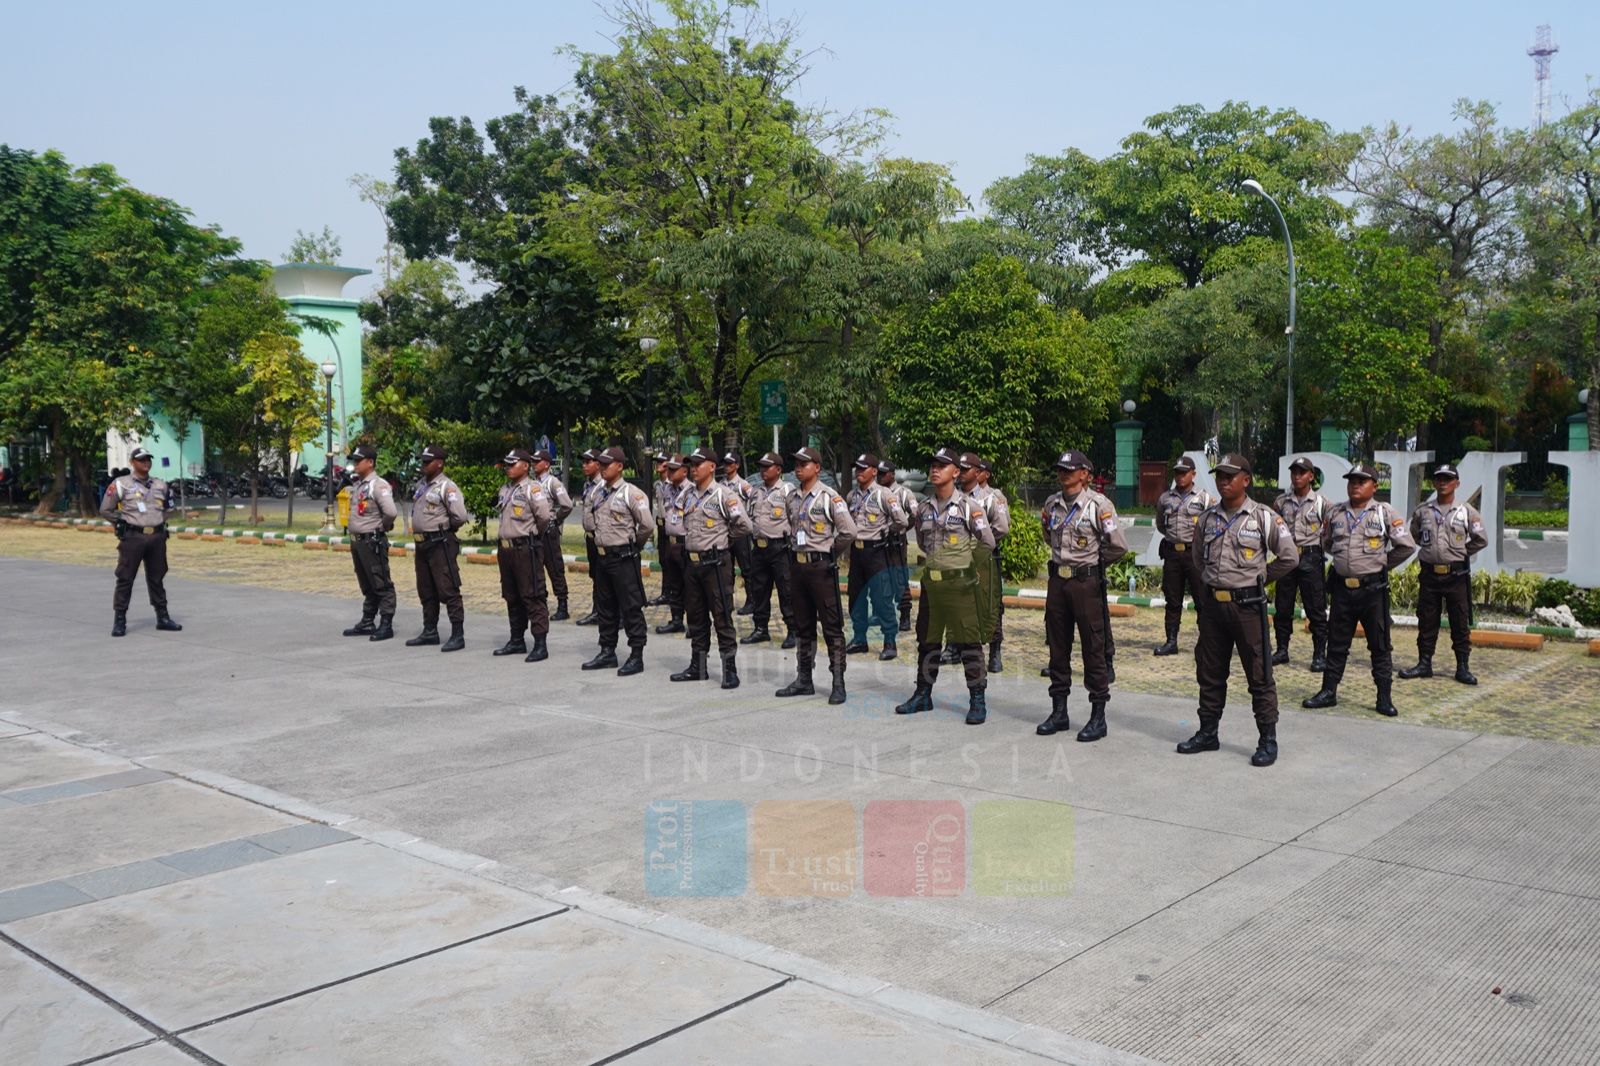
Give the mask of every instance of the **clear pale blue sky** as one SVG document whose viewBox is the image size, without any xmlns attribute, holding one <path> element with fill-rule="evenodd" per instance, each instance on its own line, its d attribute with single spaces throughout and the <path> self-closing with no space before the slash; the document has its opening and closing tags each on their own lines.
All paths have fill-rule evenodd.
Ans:
<svg viewBox="0 0 1600 1066">
<path fill-rule="evenodd" d="M 0 65 L 0 143 L 38 150 L 58 148 L 74 163 L 109 162 L 140 188 L 175 199 L 244 241 L 247 254 L 277 261 L 297 230 L 329 225 L 343 238 L 346 264 L 373 267 L 383 238 L 380 218 L 345 183 L 357 171 L 390 177 L 393 149 L 424 136 L 428 117 L 443 114 L 483 119 L 510 111 L 512 86 L 553 93 L 566 84 L 570 65 L 553 51 L 563 43 L 603 51 L 606 22 L 597 8 L 585 2 L 485 3 L 119 3 L 11 4 L 2 24 L 6 61 Z M 1532 110 L 1532 62 L 1525 54 L 1537 23 L 1551 23 L 1562 49 L 1554 59 L 1553 90 L 1577 101 L 1590 73 L 1600 75 L 1600 5 L 1591 0 L 1542 0 L 1532 5 L 1481 2 L 1295 4 L 1095 3 L 812 0 L 771 10 L 799 15 L 807 47 L 825 47 L 804 84 L 804 97 L 842 109 L 879 105 L 897 115 L 893 153 L 950 164 L 973 199 L 996 177 L 1022 170 L 1026 156 L 1072 146 L 1105 155 L 1147 115 L 1180 103 L 1292 106 L 1344 129 L 1395 120 L 1427 133 L 1448 129 L 1451 102 L 1461 95 L 1495 101 L 1505 121 L 1525 126 Z"/>
</svg>

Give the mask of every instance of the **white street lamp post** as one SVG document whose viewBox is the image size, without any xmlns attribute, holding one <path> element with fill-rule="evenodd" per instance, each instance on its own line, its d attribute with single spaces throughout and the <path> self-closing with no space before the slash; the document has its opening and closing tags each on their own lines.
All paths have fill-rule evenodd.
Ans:
<svg viewBox="0 0 1600 1066">
<path fill-rule="evenodd" d="M 323 474 L 325 481 L 325 519 L 321 532 L 328 534 L 337 533 L 333 485 L 333 424 L 332 411 L 333 407 L 332 390 L 333 379 L 339 368 L 332 362 L 323 362 L 319 368 L 325 379 L 326 397 L 326 460 Z"/>
<path fill-rule="evenodd" d="M 1286 419 L 1285 458 L 1292 457 L 1294 453 L 1294 400 L 1293 365 L 1296 313 L 1296 270 L 1292 242 L 1285 218 L 1278 204 L 1255 179 L 1247 179 L 1241 184 L 1244 190 L 1265 200 L 1273 207 L 1282 227 L 1286 244 L 1289 281 L 1289 313 L 1287 330 Z"/>
</svg>

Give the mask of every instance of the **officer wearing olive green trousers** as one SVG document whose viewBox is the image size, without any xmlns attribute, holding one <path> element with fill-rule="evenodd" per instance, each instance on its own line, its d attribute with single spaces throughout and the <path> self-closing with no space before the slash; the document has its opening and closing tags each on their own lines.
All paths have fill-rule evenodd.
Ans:
<svg viewBox="0 0 1600 1066">
<path fill-rule="evenodd" d="M 1332 563 L 1327 577 L 1330 594 L 1329 643 L 1321 691 L 1303 701 L 1305 708 L 1334 707 L 1357 623 L 1364 629 L 1377 693 L 1375 711 L 1390 718 L 1399 714 L 1392 701 L 1392 657 L 1389 572 L 1403 563 L 1416 548 L 1402 515 L 1391 507 L 1373 499 L 1377 483 L 1377 469 L 1363 462 L 1346 473 L 1348 501 L 1331 507 L 1322 534 L 1322 546 Z"/>
<path fill-rule="evenodd" d="M 790 576 L 790 526 L 788 514 L 788 500 L 795 490 L 793 485 L 782 478 L 782 459 L 776 453 L 768 452 L 759 459 L 760 484 L 753 486 L 748 509 L 753 527 L 750 580 L 747 587 L 747 601 L 752 604 L 753 632 L 739 640 L 740 644 L 751 645 L 770 641 L 769 627 L 772 595 L 776 592 L 779 612 L 786 629 L 786 635 L 781 647 L 788 651 L 796 646 Z"/>
<path fill-rule="evenodd" d="M 909 527 L 909 518 L 900 506 L 898 494 L 877 485 L 879 459 L 869 452 L 857 457 L 853 465 L 856 484 L 845 497 L 857 530 L 849 551 L 850 567 L 846 586 L 853 640 L 846 646 L 846 655 L 869 651 L 867 637 L 870 624 L 877 623 L 882 634 L 883 645 L 879 655 L 881 662 L 897 657 L 897 631 L 895 617 L 899 587 L 893 572 L 892 543 Z"/>
<path fill-rule="evenodd" d="M 144 568 L 148 595 L 157 617 L 157 630 L 178 632 L 182 628 L 168 613 L 164 579 L 167 569 L 166 541 L 169 535 L 166 516 L 174 509 L 170 486 L 162 479 L 149 477 L 153 456 L 144 447 L 136 447 L 129 458 L 133 472 L 117 478 L 108 486 L 100 507 L 100 516 L 114 525 L 119 543 L 113 604 L 114 618 L 112 637 L 126 635 L 126 615 L 133 583 L 141 564 Z"/>
<path fill-rule="evenodd" d="M 1274 665 L 1287 664 L 1294 622 L 1295 599 L 1298 592 L 1308 621 L 1313 647 L 1310 669 L 1318 673 L 1325 669 L 1328 628 L 1324 557 L 1321 546 L 1321 535 L 1331 503 L 1313 487 L 1316 467 L 1309 457 L 1301 456 L 1290 464 L 1291 491 L 1279 495 L 1273 505 L 1288 526 L 1300 552 L 1300 564 L 1276 583 L 1275 619 L 1276 649 L 1272 659 Z"/>
<path fill-rule="evenodd" d="M 670 675 L 671 682 L 707 680 L 711 627 L 715 626 L 722 665 L 722 689 L 739 687 L 736 665 L 737 639 L 734 623 L 732 538 L 741 532 L 747 535 L 752 529 L 742 498 L 733 485 L 715 481 L 716 456 L 709 448 L 700 448 L 686 457 L 692 483 L 678 501 L 686 530 L 685 603 L 692 659 L 687 669 Z"/>
<path fill-rule="evenodd" d="M 581 523 L 585 536 L 585 548 L 591 584 L 591 608 L 589 613 L 574 620 L 579 627 L 598 624 L 598 615 L 595 607 L 594 590 L 597 580 L 597 552 L 591 512 L 585 504 L 591 495 L 602 483 L 599 472 L 598 453 L 596 449 L 589 449 L 580 454 L 580 461 L 584 482 L 578 507 L 581 517 Z"/>
<path fill-rule="evenodd" d="M 819 480 L 821 457 L 813 448 L 803 448 L 793 454 L 799 490 L 788 499 L 792 549 L 791 585 L 797 632 L 797 674 L 793 682 L 774 693 L 780 698 L 814 694 L 813 671 L 819 622 L 828 650 L 833 684 L 827 702 L 841 705 L 846 699 L 844 679 L 846 663 L 842 602 L 838 587 L 838 552 L 856 536 L 856 527 L 842 496 Z"/>
<path fill-rule="evenodd" d="M 611 447 L 599 454 L 603 485 L 586 500 L 596 537 L 597 566 L 596 603 L 599 616 L 599 650 L 596 656 L 581 665 L 584 670 L 615 668 L 618 676 L 630 676 L 643 671 L 642 653 L 648 638 L 644 617 L 645 595 L 640 570 L 639 552 L 649 540 L 654 527 L 649 500 L 644 492 L 623 479 L 626 454 L 620 447 Z M 621 629 L 626 631 L 630 650 L 629 658 L 618 667 L 616 649 Z"/>
<path fill-rule="evenodd" d="M 1183 600 L 1186 592 L 1193 598 L 1197 613 L 1209 606 L 1202 594 L 1200 565 L 1192 550 L 1193 534 L 1197 518 L 1217 501 L 1207 492 L 1194 486 L 1196 470 L 1194 460 L 1185 454 L 1175 462 L 1173 487 L 1162 494 L 1158 501 L 1155 525 L 1162 538 L 1159 551 L 1163 564 L 1162 587 L 1165 604 L 1165 642 L 1153 649 L 1156 656 L 1176 655 L 1179 650 L 1177 639 L 1183 613 Z"/>
<path fill-rule="evenodd" d="M 1003 668 L 1001 649 L 1003 641 L 1003 623 L 1005 610 L 1001 568 L 1004 538 L 1009 532 L 1011 521 L 1009 502 L 1003 492 L 990 484 L 993 473 L 992 461 L 967 452 L 963 457 L 963 463 L 970 458 L 972 466 L 961 466 L 962 489 L 978 501 L 984 509 L 997 543 L 993 551 L 995 566 L 981 570 L 994 578 L 990 592 L 990 601 L 994 619 L 993 633 L 989 640 L 989 655 L 986 669 L 989 674 L 999 673 Z"/>
<path fill-rule="evenodd" d="M 1470 670 L 1470 632 L 1473 622 L 1471 582 L 1471 558 L 1489 543 L 1481 517 L 1472 504 L 1455 499 L 1460 477 L 1454 465 L 1442 464 L 1431 474 L 1436 497 L 1421 504 L 1411 517 L 1410 532 L 1419 546 L 1420 578 L 1418 609 L 1417 664 L 1398 673 L 1404 679 L 1433 677 L 1432 660 L 1440 629 L 1441 603 L 1448 609 L 1451 630 L 1450 637 L 1456 661 L 1455 681 L 1472 686 L 1478 682 Z"/>
<path fill-rule="evenodd" d="M 1247 497 L 1252 475 L 1250 463 L 1241 455 L 1229 454 L 1212 471 L 1222 498 L 1201 513 L 1191 536 L 1191 550 L 1201 563 L 1205 603 L 1198 617 L 1199 640 L 1196 650 L 1196 676 L 1199 689 L 1198 732 L 1176 746 L 1180 755 L 1219 750 L 1218 727 L 1225 706 L 1232 658 L 1236 647 L 1250 694 L 1260 740 L 1250 762 L 1259 768 L 1274 764 L 1278 755 L 1276 728 L 1279 715 L 1276 688 L 1269 661 L 1271 650 L 1267 617 L 1266 585 L 1283 577 L 1298 565 L 1298 551 L 1291 532 L 1279 513 Z"/>
<path fill-rule="evenodd" d="M 573 510 L 573 502 L 563 480 L 550 472 L 555 457 L 549 452 L 541 449 L 533 452 L 532 474 L 540 483 L 550 500 L 553 514 L 551 524 L 544 533 L 541 557 L 551 590 L 556 597 L 557 609 L 551 616 L 552 622 L 569 620 L 570 616 L 568 609 L 569 592 L 561 538 L 564 522 Z"/>
<path fill-rule="evenodd" d="M 894 708 L 897 714 L 911 714 L 933 710 L 932 692 L 938 675 L 943 647 L 954 646 L 963 666 L 969 694 L 968 725 L 985 723 L 987 676 L 981 643 L 992 634 L 993 620 L 981 568 L 993 567 L 994 535 L 982 505 L 957 487 L 959 456 L 952 448 L 941 448 L 930 457 L 930 495 L 921 502 L 911 522 L 924 558 L 916 624 L 919 675 L 911 698 Z"/>
<path fill-rule="evenodd" d="M 1050 735 L 1070 728 L 1068 701 L 1072 683 L 1071 656 L 1075 628 L 1081 643 L 1082 669 L 1091 704 L 1091 718 L 1075 739 L 1084 742 L 1096 741 L 1106 736 L 1105 710 L 1113 677 L 1109 661 L 1109 618 L 1104 570 L 1127 554 L 1128 545 L 1112 501 L 1089 487 L 1093 466 L 1081 451 L 1066 451 L 1056 461 L 1059 491 L 1047 500 L 1041 516 L 1045 540 L 1051 551 L 1045 616 L 1052 708 L 1050 716 L 1035 729 L 1039 735 Z"/>
<path fill-rule="evenodd" d="M 417 591 L 423 609 L 423 631 L 416 637 L 406 641 L 407 646 L 440 645 L 437 628 L 441 604 L 445 606 L 452 629 L 450 639 L 440 648 L 444 653 L 464 648 L 464 607 L 460 590 L 458 530 L 469 521 L 460 488 L 442 472 L 447 455 L 443 448 L 429 445 L 417 455 L 422 465 L 421 477 L 414 490 L 410 523 L 414 541 L 413 556 Z"/>
<path fill-rule="evenodd" d="M 547 593 L 539 558 L 545 532 L 554 519 L 549 495 L 531 474 L 532 455 L 523 449 L 513 449 L 503 460 L 508 480 L 500 491 L 498 501 L 499 516 L 497 557 L 503 598 L 507 604 L 511 636 L 506 644 L 492 653 L 497 656 L 526 653 L 525 663 L 548 659 L 547 636 L 549 628 Z M 524 642 L 524 631 L 532 632 L 533 642 L 531 649 Z"/>
<path fill-rule="evenodd" d="M 389 483 L 375 473 L 376 449 L 369 445 L 361 445 L 351 451 L 355 479 L 350 487 L 350 510 L 347 528 L 350 534 L 353 564 L 364 599 L 362 619 L 356 626 L 344 630 L 344 636 L 368 635 L 373 642 L 394 637 L 392 622 L 396 608 L 396 594 L 390 574 L 387 532 L 392 529 L 398 514 Z M 374 616 L 380 623 L 374 626 Z"/>
</svg>

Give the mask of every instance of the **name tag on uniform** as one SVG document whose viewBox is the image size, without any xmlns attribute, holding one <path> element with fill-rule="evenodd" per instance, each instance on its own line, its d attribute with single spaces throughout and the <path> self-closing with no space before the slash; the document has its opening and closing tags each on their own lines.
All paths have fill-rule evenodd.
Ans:
<svg viewBox="0 0 1600 1066">
<path fill-rule="evenodd" d="M 139 512 L 142 513 L 146 512 L 147 509 L 145 504 L 142 500 L 136 501 L 136 507 Z"/>
<path fill-rule="evenodd" d="M 795 544 L 800 547 L 805 547 L 807 544 L 807 532 L 803 529 L 799 529 L 795 535 Z"/>
</svg>

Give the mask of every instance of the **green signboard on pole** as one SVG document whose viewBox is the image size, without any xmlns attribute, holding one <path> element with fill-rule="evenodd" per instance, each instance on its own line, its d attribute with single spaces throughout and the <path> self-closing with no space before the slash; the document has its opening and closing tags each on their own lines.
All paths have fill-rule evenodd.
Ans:
<svg viewBox="0 0 1600 1066">
<path fill-rule="evenodd" d="M 772 426 L 782 426 L 788 422 L 786 383 L 778 380 L 760 382 L 761 394 L 762 424 Z"/>
</svg>

